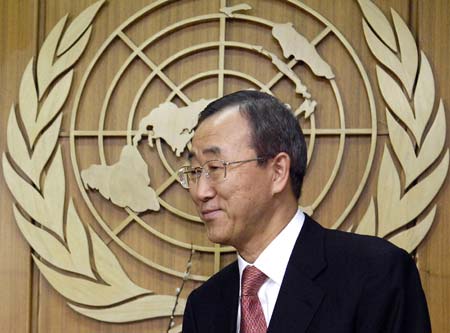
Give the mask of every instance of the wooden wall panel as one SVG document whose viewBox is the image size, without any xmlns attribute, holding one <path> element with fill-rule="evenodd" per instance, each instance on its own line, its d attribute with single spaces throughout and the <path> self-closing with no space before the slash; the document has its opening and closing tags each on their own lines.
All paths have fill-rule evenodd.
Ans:
<svg viewBox="0 0 450 333">
<path fill-rule="evenodd" d="M 434 225 L 426 240 L 417 252 L 422 280 L 429 304 L 431 318 L 434 332 L 450 332 L 450 226 L 448 222 L 450 218 L 450 209 L 448 204 L 450 200 L 450 188 L 448 180 L 436 199 L 437 199 L 439 209 L 436 218 L 439 222 Z M 446 141 L 448 148 L 450 144 L 450 137 L 449 133 L 450 123 L 449 111 L 450 105 L 450 65 L 449 61 L 450 39 L 450 7 L 448 1 L 442 0 L 425 4 L 423 1 L 414 1 L 414 16 L 417 23 L 418 40 L 420 47 L 424 51 L 433 67 L 436 79 L 436 104 L 441 97 L 447 110 L 447 134 Z"/>
<path fill-rule="evenodd" d="M 0 179 L 0 298 L 0 315 L 1 331 L 6 332 L 28 333 L 35 318 L 32 313 L 31 295 L 35 295 L 36 286 L 32 286 L 33 278 L 33 271 L 30 254 L 30 249 L 13 221 L 12 208 L 12 198 L 6 187 L 3 175 Z M 1 129 L 0 150 L 2 154 L 6 149 L 5 131 L 10 109 L 17 99 L 18 95 L 18 83 L 25 67 L 35 53 L 36 47 L 38 1 L 0 1 L 0 119 Z M 0 174 L 4 174 L 0 165 Z"/>
<path fill-rule="evenodd" d="M 30 259 L 30 251 L 13 220 L 11 206 L 13 200 L 6 187 L 4 179 L 0 177 L 1 208 L 0 239 L 1 257 L 0 296 L 3 301 L 0 307 L 0 321 L 6 328 L 6 332 L 74 332 L 165 332 L 168 318 L 127 324 L 115 325 L 95 321 L 77 314 L 68 307 L 65 300 L 39 274 Z M 71 20 L 95 0 L 72 1 L 68 0 L 17 1 L 6 0 L 0 3 L 0 91 L 1 151 L 6 150 L 5 133 L 10 105 L 18 100 L 18 92 L 21 75 L 27 63 L 53 27 L 67 12 Z M 429 304 L 434 332 L 449 332 L 450 326 L 450 227 L 446 221 L 450 214 L 450 190 L 448 180 L 434 201 L 438 203 L 437 221 L 425 241 L 417 251 L 417 260 Z M 376 102 L 378 134 L 374 165 L 361 197 L 346 221 L 345 228 L 359 221 L 376 189 L 379 163 L 384 143 L 388 140 L 384 104 L 377 86 L 374 59 L 368 48 L 362 32 L 361 11 L 356 1 L 331 1 L 305 0 L 304 3 L 330 21 L 344 35 L 355 50 L 369 76 Z M 449 85 L 450 67 L 448 62 L 450 6 L 446 0 L 435 0 L 430 4 L 422 1 L 394 0 L 387 1 L 377 0 L 377 4 L 388 17 L 393 7 L 415 33 L 419 46 L 428 55 L 435 74 L 437 93 L 447 106 L 450 99 Z M 71 96 L 64 108 L 63 130 L 60 141 L 65 153 L 66 181 L 83 221 L 93 227 L 107 243 L 110 238 L 96 222 L 82 198 L 72 168 L 69 152 L 70 115 L 73 106 L 75 93 L 89 64 L 102 44 L 117 26 L 143 7 L 156 1 L 127 1 L 109 0 L 95 18 L 91 41 L 76 67 Z M 324 225 L 331 226 L 348 203 L 366 167 L 368 152 L 368 137 L 353 136 L 347 140 L 340 171 L 331 190 L 313 215 Z M 346 123 L 348 128 L 368 127 L 370 123 L 367 100 L 361 81 L 347 52 L 337 38 L 329 37 L 317 47 L 325 58 L 334 64 L 338 83 L 348 117 Z M 104 95 L 119 67 L 131 53 L 123 42 L 118 41 L 93 72 L 81 101 L 79 127 L 95 130 L 98 126 L 95 112 L 101 107 Z M 130 25 L 125 32 L 137 43 L 141 43 L 152 34 L 187 17 L 213 12 L 219 8 L 219 1 L 175 0 L 159 12 Z M 174 248 L 143 232 L 135 222 L 120 235 L 122 240 L 153 260 L 183 270 L 189 253 L 186 249 Z M 125 270 L 137 284 L 161 294 L 173 294 L 182 281 L 144 265 L 115 243 L 110 241 L 109 246 L 118 257 Z M 301 203 L 308 206 L 321 191 L 334 164 L 338 148 L 338 138 L 329 136 L 318 141 L 305 186 Z M 180 31 L 158 41 L 143 52 L 157 63 L 176 52 L 195 43 L 217 40 L 220 31 L 212 23 L 204 26 L 190 26 L 184 36 Z M 259 17 L 268 17 L 278 22 L 292 21 L 308 39 L 312 39 L 324 28 L 314 17 L 300 16 L 283 1 L 261 0 L 247 0 Z M 209 245 L 199 225 L 187 226 L 183 220 L 163 211 L 151 220 L 155 228 L 187 242 Z M 315 96 L 320 98 L 316 125 L 324 127 L 338 126 L 337 119 L 327 116 L 327 110 L 336 109 L 336 103 L 326 84 L 318 81 L 303 68 L 295 68 Z M 128 72 L 118 88 L 123 94 L 112 97 L 113 110 L 128 109 L 140 84 L 150 71 L 142 61 Z M 167 73 L 175 82 L 181 82 L 198 71 L 216 68 L 218 57 L 211 51 L 201 55 L 201 59 L 187 58 L 167 67 Z M 233 48 L 228 52 L 225 65 L 229 68 L 245 71 L 266 81 L 277 72 L 272 68 L 262 71 L 263 58 L 241 61 L 248 53 Z M 266 27 L 244 23 L 245 29 L 235 24 L 227 27 L 227 39 L 242 40 L 270 47 L 275 44 Z M 154 82 L 144 95 L 137 111 L 137 120 L 168 97 L 169 90 L 161 80 Z M 122 210 L 114 207 L 97 193 L 93 192 L 88 195 L 105 219 L 115 228 L 126 216 Z M 96 136 L 81 139 L 76 151 L 81 169 L 99 161 Z M 187 88 L 185 93 L 193 99 L 216 96 L 218 87 L 214 79 L 209 79 Z M 108 164 L 117 161 L 125 138 L 110 137 L 104 141 Z M 213 257 L 209 254 L 196 255 L 193 265 L 197 274 L 213 273 Z M 180 190 L 172 189 L 166 196 L 187 211 L 193 212 L 193 207 Z M 127 112 L 109 114 L 105 127 L 115 130 L 124 128 Z M 292 99 L 292 83 L 282 81 L 274 87 L 274 92 L 283 99 Z M 140 147 L 141 154 L 161 169 L 159 158 L 152 150 Z M 154 185 L 167 174 L 156 167 L 149 171 Z M 225 93 L 244 87 L 238 80 L 228 79 Z M 199 282 L 189 281 L 181 297 L 186 296 Z M 221 261 L 221 266 L 234 259 L 230 253 Z M 178 161 L 164 148 L 170 164 Z M 242 3 L 236 0 L 227 0 L 228 5 Z M 176 258 L 166 255 L 169 251 L 178 254 Z M 450 128 L 450 116 L 447 116 L 447 129 Z"/>
</svg>

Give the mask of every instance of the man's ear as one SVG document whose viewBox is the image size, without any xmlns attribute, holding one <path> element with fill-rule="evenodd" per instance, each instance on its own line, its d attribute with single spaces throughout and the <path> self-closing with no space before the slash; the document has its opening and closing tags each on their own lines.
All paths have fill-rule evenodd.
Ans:
<svg viewBox="0 0 450 333">
<path fill-rule="evenodd" d="M 283 192 L 289 185 L 290 166 L 291 162 L 288 153 L 282 152 L 272 158 L 272 169 L 273 173 L 272 174 L 272 193 L 275 194 Z"/>
</svg>

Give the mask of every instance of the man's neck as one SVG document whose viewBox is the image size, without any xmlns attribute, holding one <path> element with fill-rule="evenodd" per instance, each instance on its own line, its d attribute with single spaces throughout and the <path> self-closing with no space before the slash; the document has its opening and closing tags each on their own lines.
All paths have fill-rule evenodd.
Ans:
<svg viewBox="0 0 450 333">
<path fill-rule="evenodd" d="M 293 203 L 285 204 L 274 211 L 274 213 L 268 218 L 263 230 L 253 233 L 252 238 L 246 241 L 242 247 L 236 247 L 241 257 L 249 263 L 253 263 L 264 250 L 277 236 L 285 227 L 294 216 L 296 213 L 298 208 L 296 200 Z"/>
</svg>

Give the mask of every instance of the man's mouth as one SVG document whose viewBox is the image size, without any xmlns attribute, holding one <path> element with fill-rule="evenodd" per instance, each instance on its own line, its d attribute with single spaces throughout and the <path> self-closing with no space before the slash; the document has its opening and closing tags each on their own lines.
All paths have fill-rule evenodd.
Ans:
<svg viewBox="0 0 450 333">
<path fill-rule="evenodd" d="M 218 208 L 216 209 L 203 209 L 201 212 L 202 219 L 206 221 L 213 220 L 221 211 L 222 210 Z"/>
</svg>

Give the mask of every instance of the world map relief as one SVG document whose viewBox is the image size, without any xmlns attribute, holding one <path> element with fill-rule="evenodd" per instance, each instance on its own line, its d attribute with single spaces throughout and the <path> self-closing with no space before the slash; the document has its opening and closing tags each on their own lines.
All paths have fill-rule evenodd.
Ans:
<svg viewBox="0 0 450 333">
<path fill-rule="evenodd" d="M 148 139 L 148 145 L 153 148 L 155 140 L 162 139 L 179 158 L 192 138 L 198 121 L 198 114 L 213 100 L 201 99 L 193 102 L 186 106 L 180 107 L 171 102 L 165 102 L 153 109 L 140 120 L 137 132 L 134 137 L 131 145 L 123 147 L 119 161 L 111 165 L 91 165 L 88 169 L 81 171 L 81 177 L 86 188 L 97 190 L 104 198 L 121 207 L 127 207 L 136 212 L 143 212 L 148 210 L 159 211 L 160 207 L 157 193 L 150 185 L 150 178 L 148 172 L 149 166 L 142 157 L 137 147 L 145 135 Z M 285 60 L 279 58 L 276 54 L 265 49 L 261 46 L 255 45 L 254 49 L 268 57 L 279 71 L 295 84 L 295 93 L 303 97 L 303 102 L 294 112 L 296 117 L 303 113 L 306 119 L 315 111 L 317 103 L 299 77 L 285 61 L 293 56 L 296 61 L 305 63 L 316 76 L 328 79 L 335 78 L 332 69 L 321 57 L 313 45 L 306 38 L 296 31 L 291 23 L 273 24 L 272 35 L 281 47 Z M 232 16 L 234 12 L 230 10 L 227 15 Z M 235 8 L 241 10 L 248 8 Z"/>
<path fill-rule="evenodd" d="M 85 187 L 97 190 L 106 199 L 110 200 L 114 204 L 121 207 L 127 207 L 136 212 L 143 212 L 148 210 L 159 211 L 160 207 L 156 192 L 150 185 L 150 178 L 148 172 L 148 166 L 137 148 L 144 135 L 147 134 L 149 146 L 153 148 L 153 140 L 160 139 L 165 141 L 175 153 L 179 157 L 191 139 L 198 121 L 198 115 L 211 100 L 200 99 L 185 107 L 179 107 L 175 104 L 170 102 L 164 103 L 152 110 L 140 121 L 138 130 L 133 140 L 133 145 L 124 145 L 118 162 L 111 165 L 92 165 L 80 173 Z"/>
<path fill-rule="evenodd" d="M 149 186 L 150 182 L 150 178 L 148 174 L 148 167 L 146 163 L 135 146 L 126 145 L 123 148 L 118 162 L 111 165 L 91 165 L 88 169 L 81 171 L 81 176 L 85 186 L 94 189 L 98 190 L 103 197 L 110 200 L 116 205 L 122 207 L 128 207 L 136 212 L 142 212 L 148 210 L 158 211 L 160 207 L 156 192 Z"/>
</svg>

